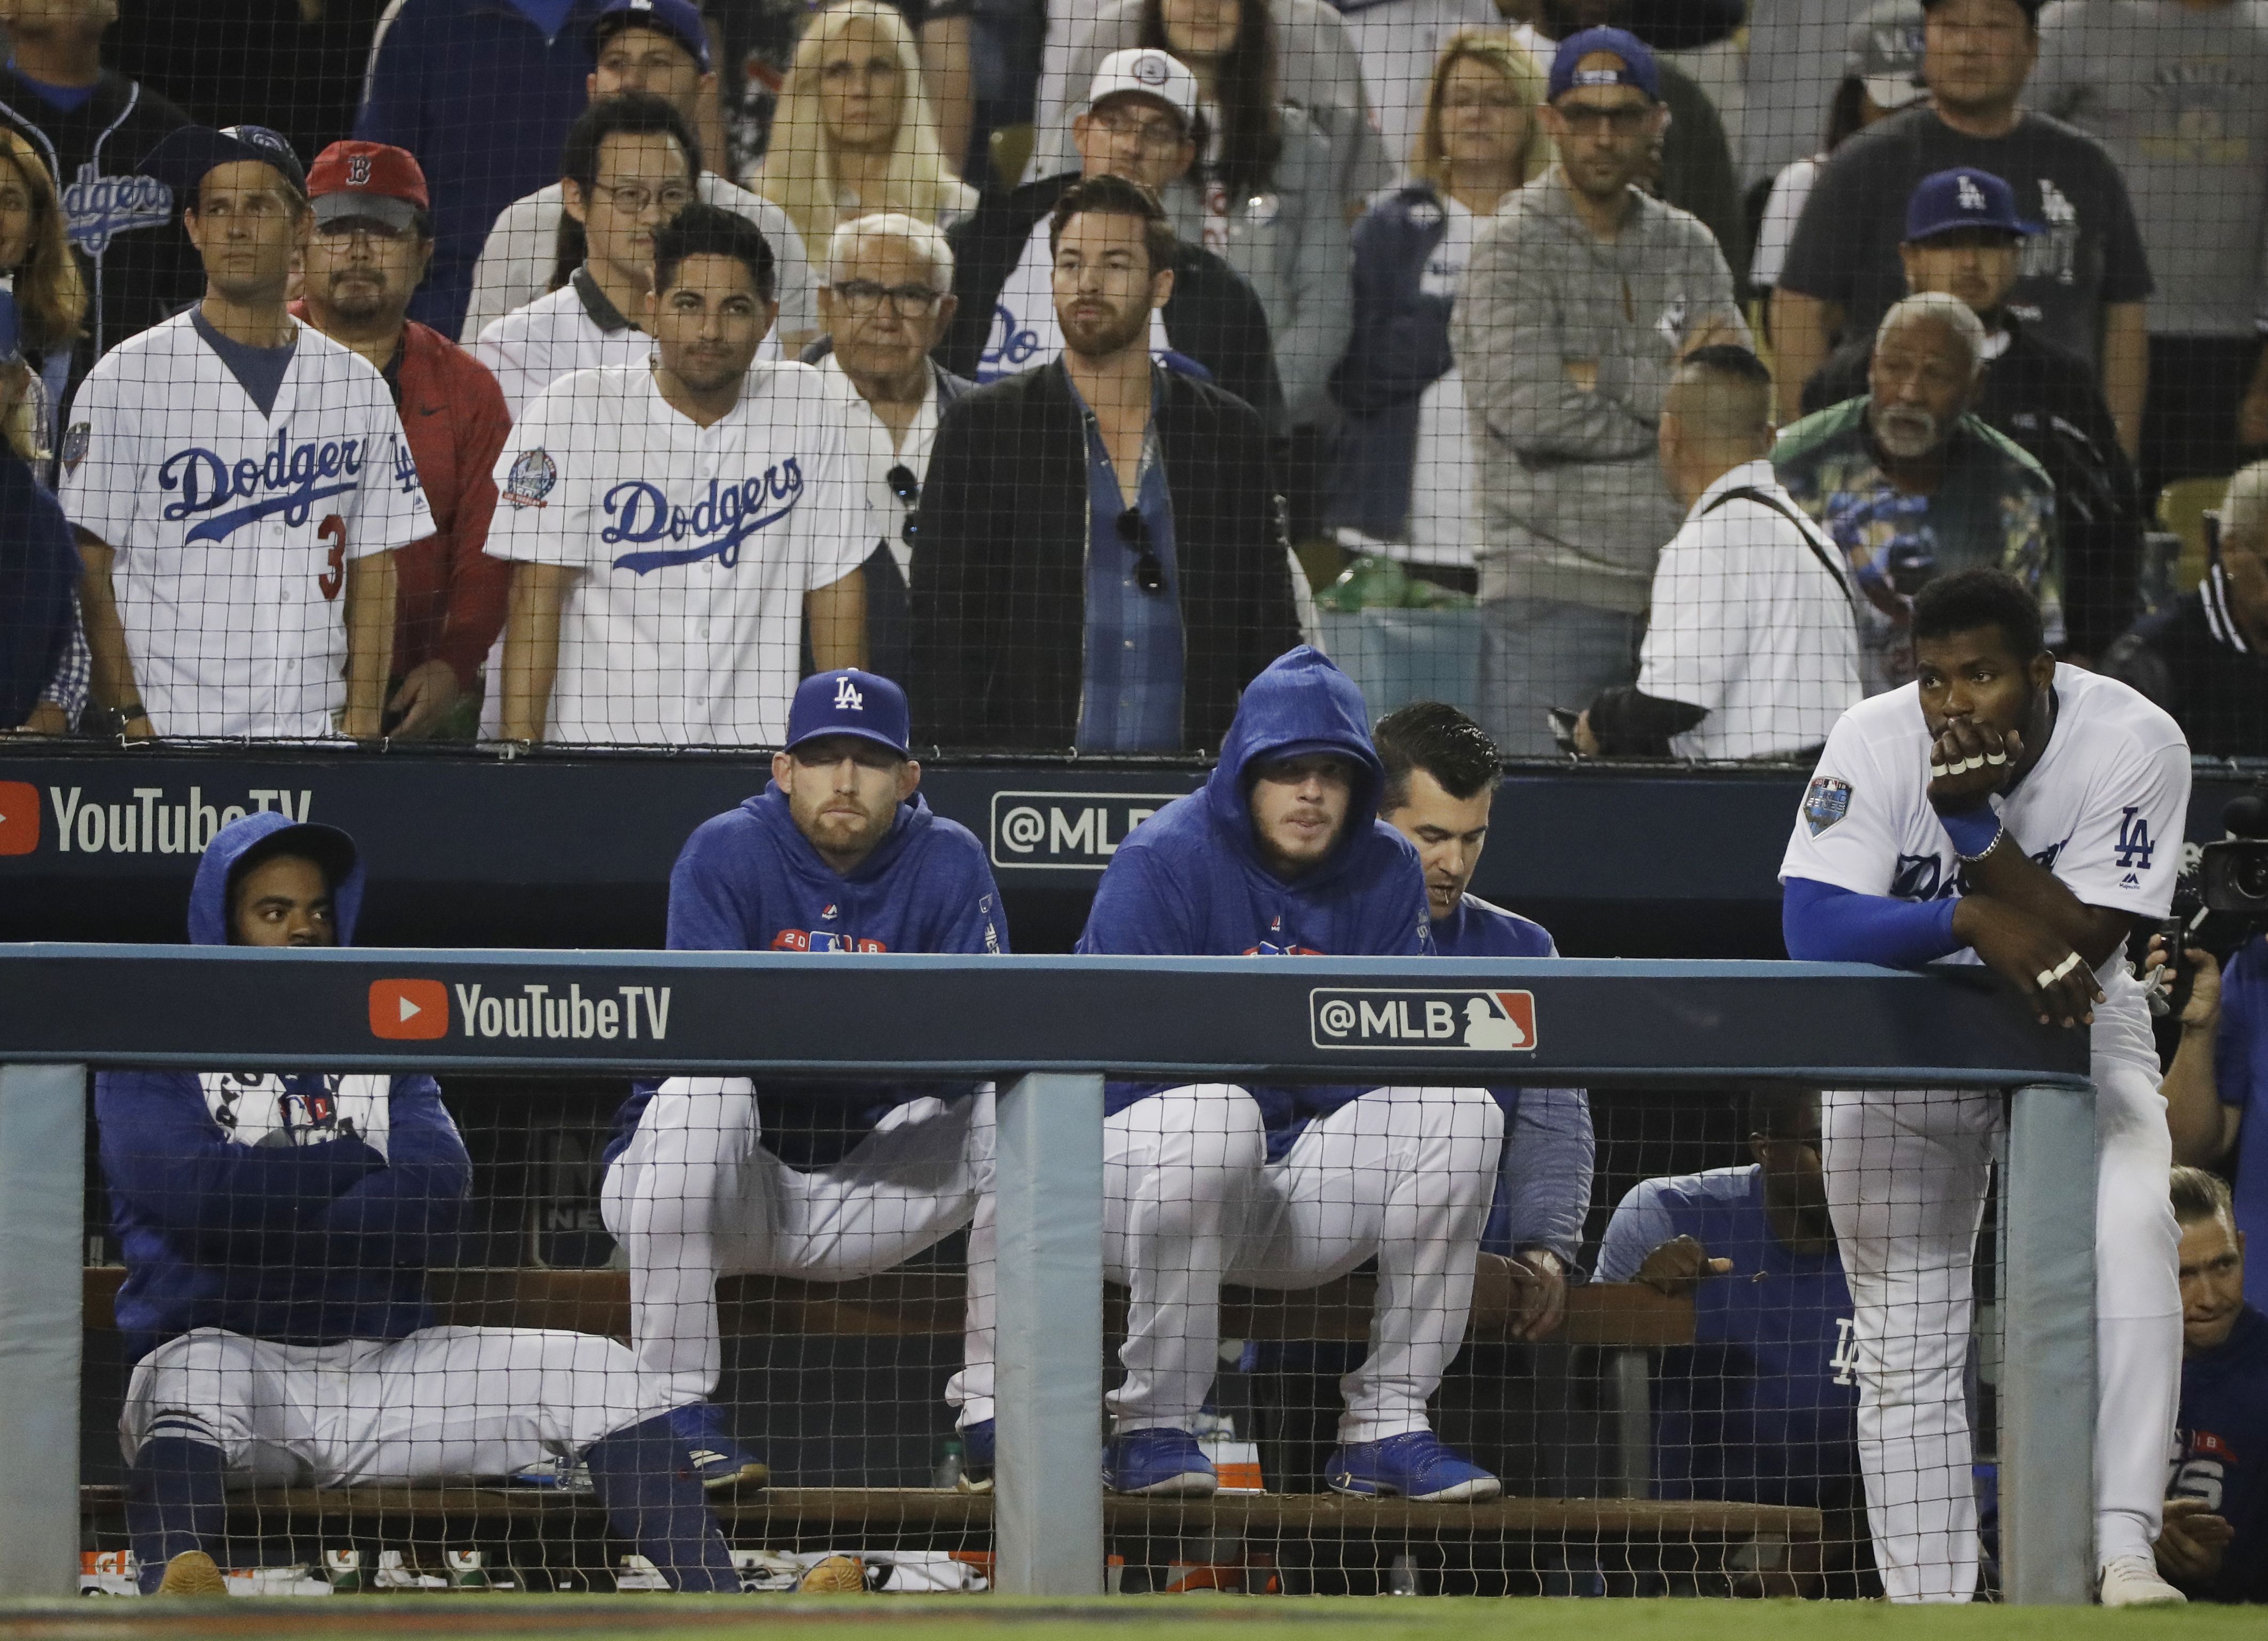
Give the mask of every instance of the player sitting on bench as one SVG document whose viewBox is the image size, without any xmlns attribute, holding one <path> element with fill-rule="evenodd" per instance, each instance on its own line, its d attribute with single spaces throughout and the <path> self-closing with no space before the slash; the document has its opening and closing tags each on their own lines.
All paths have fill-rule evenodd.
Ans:
<svg viewBox="0 0 2268 1641">
<path fill-rule="evenodd" d="M 432 1078 L 421 1075 L 155 1071 L 101 1072 L 95 1085 L 101 1159 L 128 1274 L 115 1301 L 132 1374 L 121 1420 L 130 1533 L 145 1593 L 220 1595 L 225 1582 L 210 1554 L 225 1534 L 228 1484 L 345 1487 L 507 1475 L 552 1459 L 582 1458 L 611 1524 L 681 1590 L 738 1592 L 730 1555 L 662 1403 L 643 1400 L 635 1360 L 624 1345 L 603 1337 L 556 1330 L 432 1326 L 425 1267 L 457 1232 L 468 1197 L 470 1160 Z M 222 828 L 201 859 L 188 909 L 194 943 L 284 948 L 329 947 L 350 941 L 365 881 L 349 835 L 265 811 Z"/>
</svg>

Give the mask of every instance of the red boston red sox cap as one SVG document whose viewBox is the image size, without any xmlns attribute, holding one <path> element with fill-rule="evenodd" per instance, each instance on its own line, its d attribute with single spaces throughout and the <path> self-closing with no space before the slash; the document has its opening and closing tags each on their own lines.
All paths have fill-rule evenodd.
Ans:
<svg viewBox="0 0 2268 1641">
<path fill-rule="evenodd" d="M 354 217 L 369 217 L 399 230 L 409 229 L 431 207 L 425 177 L 416 158 L 400 147 L 351 139 L 335 143 L 320 151 L 308 174 L 307 188 L 318 224 Z"/>
</svg>

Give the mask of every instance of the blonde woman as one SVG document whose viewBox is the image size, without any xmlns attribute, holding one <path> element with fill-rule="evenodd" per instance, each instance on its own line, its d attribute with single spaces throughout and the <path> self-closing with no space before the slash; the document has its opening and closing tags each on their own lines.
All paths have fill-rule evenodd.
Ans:
<svg viewBox="0 0 2268 1641">
<path fill-rule="evenodd" d="M 1545 72 L 1520 44 L 1500 31 L 1470 30 L 1452 36 L 1436 60 L 1410 158 L 1410 181 L 1369 210 L 1354 229 L 1354 327 L 1352 342 L 1333 377 L 1333 394 L 1344 412 L 1329 516 L 1344 546 L 1403 558 L 1421 576 L 1470 592 L 1478 529 L 1462 383 L 1452 357 L 1449 326 L 1453 298 L 1480 224 L 1513 192 L 1545 172 L 1552 156 L 1538 113 L 1548 89 Z"/>
<path fill-rule="evenodd" d="M 839 0 L 814 15 L 800 43 L 778 103 L 767 155 L 745 178 L 748 187 L 784 208 L 808 245 L 826 245 L 838 224 L 876 212 L 902 212 L 938 226 L 955 221 L 974 209 L 976 193 L 958 180 L 940 144 L 922 80 L 918 44 L 899 11 L 875 0 Z"/>
<path fill-rule="evenodd" d="M 42 157 L 20 130 L 0 122 L 0 276 L 11 281 L 18 311 L 24 360 L 43 382 L 44 394 L 17 394 L 17 420 L 38 415 L 41 397 L 50 407 L 62 405 L 68 392 L 73 346 L 83 335 L 89 298 L 77 259 L 73 254 L 53 178 Z M 52 429 L 40 424 L 35 443 L 43 450 L 51 444 Z"/>
</svg>

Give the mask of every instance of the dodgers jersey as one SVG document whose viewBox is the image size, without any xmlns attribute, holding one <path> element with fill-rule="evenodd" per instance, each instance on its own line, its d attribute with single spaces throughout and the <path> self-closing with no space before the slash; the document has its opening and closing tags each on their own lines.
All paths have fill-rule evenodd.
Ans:
<svg viewBox="0 0 2268 1641">
<path fill-rule="evenodd" d="M 65 438 L 60 498 L 71 522 L 114 548 L 113 585 L 142 701 L 158 733 L 173 737 L 327 737 L 345 702 L 345 561 L 396 548 L 432 534 L 434 524 L 387 382 L 368 361 L 303 323 L 270 413 L 263 414 L 222 358 L 196 332 L 194 308 L 121 343 L 96 364 L 77 392 Z"/>
<path fill-rule="evenodd" d="M 2095 673 L 2058 665 L 2052 679 L 2058 711 L 2044 754 L 2013 789 L 1989 800 L 2015 843 L 2088 905 L 2159 919 L 2167 915 L 2179 868 L 2191 784 L 2190 751 L 2176 720 L 2129 686 Z M 1959 857 L 1926 797 L 1932 744 L 1913 682 L 1851 708 L 1831 731 L 1801 807 L 1779 872 L 1867 894 L 1923 902 L 1961 894 Z M 2095 972 L 2106 1001 L 2094 1009 L 2093 1049 L 2159 1071 L 2144 985 L 2127 970 L 2123 941 Z M 1965 949 L 1950 960 L 1979 962 Z"/>
<path fill-rule="evenodd" d="M 576 372 L 541 392 L 514 428 L 496 467 L 501 502 L 484 550 L 499 558 L 582 570 L 563 605 L 557 671 L 547 720 L 550 740 L 569 743 L 780 745 L 789 705 L 799 677 L 804 594 L 858 571 L 870 548 L 864 515 L 844 460 L 844 413 L 820 371 L 806 364 L 759 363 L 751 368 L 736 408 L 705 429 L 666 403 L 647 366 Z"/>
</svg>

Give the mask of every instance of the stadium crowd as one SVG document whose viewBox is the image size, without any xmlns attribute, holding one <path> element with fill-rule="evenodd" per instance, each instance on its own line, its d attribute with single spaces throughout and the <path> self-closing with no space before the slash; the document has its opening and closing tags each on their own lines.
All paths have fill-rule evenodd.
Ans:
<svg viewBox="0 0 2268 1641">
<path fill-rule="evenodd" d="M 2268 223 L 2268 15 L 2239 0 L 1884 0 L 1837 37 L 1774 17 L 1629 4 L 1124 0 L 1054 20 L 1010 0 L 793 7 L 668 0 L 396 0 L 374 24 L 359 99 L 226 106 L 137 40 L 135 76 L 103 65 L 115 0 L 0 0 L 11 55 L 0 78 L 0 722 L 36 736 L 774 747 L 770 787 L 693 835 L 671 879 L 674 949 L 1001 953 L 1009 935 L 981 845 L 922 802 L 916 747 L 1217 755 L 1206 787 L 1151 819 L 1106 871 L 1079 949 L 1116 954 L 1551 955 L 1548 932 L 1467 894 L 1505 756 L 1822 760 L 1786 867 L 1792 954 L 1918 963 L 1970 949 L 2068 1025 L 2110 1006 L 2129 916 L 2165 911 L 2191 754 L 2268 754 L 2268 468 L 2262 238 Z M 105 1073 L 97 1096 L 136 1363 L 122 1431 L 146 1585 L 209 1591 L 229 1472 L 344 1485 L 584 1463 L 615 1526 L 679 1589 L 739 1587 L 703 1492 L 759 1475 L 716 1411 L 720 1275 L 871 1275 L 970 1232 L 964 1361 L 946 1389 L 976 1487 L 991 1463 L 990 1089 L 759 1090 L 747 1078 L 669 1078 L 631 1095 L 606 1156 L 605 1222 L 630 1262 L 633 1338 L 432 1327 L 422 1274 L 467 1194 L 465 1152 L 431 1079 Z M 1209 1495 L 1218 1478 L 1195 1433 L 1219 1358 L 1219 1287 L 1312 1288 L 1376 1262 L 1368 1350 L 1346 1365 L 1328 1486 L 1451 1504 L 1500 1490 L 1429 1424 L 1485 1245 L 1514 1260 L 1528 1329 L 1557 1318 L 1589 1200 L 1590 1122 L 1580 1090 L 1111 1085 L 1105 1262 L 1131 1295 L 1104 1481 L 1127 1494 Z M 1887 1404 L 1962 1377 L 1967 1324 L 1902 1353 L 1880 1333 L 1898 1299 L 1835 1147 L 1933 1146 L 1944 1314 L 1965 1317 L 1986 1130 L 1890 1135 L 1837 1099 L 1758 1103 L 1747 1166 L 1645 1183 L 1616 1210 L 1595 1275 L 1697 1295 L 1700 1343 L 1663 1368 L 1656 1490 L 1839 1512 L 1847 1587 L 1966 1599 L 1980 1552 L 1957 1393 L 1916 1444 L 1944 1520 L 1918 1527 L 1881 1498 Z M 2245 1297 L 2244 1233 L 2268 1221 L 2259 940 L 2228 965 L 2194 951 L 2162 1124 L 2104 1146 L 2151 1185 L 2124 1227 L 2178 1262 L 2183 1353 L 2171 1487 L 2104 1510 L 2104 1601 L 2264 1598 L 2268 1325 Z M 362 868 L 346 834 L 265 814 L 229 827 L 200 862 L 190 928 L 200 943 L 321 947 L 351 939 Z M 1476 628 L 1471 713 L 1431 703 L 1373 720 L 1316 606 L 1380 560 Z M 2127 894 L 2096 901 L 2019 850 L 1966 773 L 2041 769 L 2064 703 L 2057 791 L 2096 724 L 2118 724 Z M 1867 703 L 1961 695 L 1932 719 L 1927 848 L 1861 883 L 1851 769 L 1881 757 Z M 2149 543 L 2161 497 L 2203 498 L 2185 591 Z M 2107 1320 L 2171 1339 L 2171 1287 Z M 327 1385 L 357 1417 L 294 1423 L 304 1384 Z M 1521 1027 L 1483 1004 L 1464 1028 L 1507 1047 Z"/>
</svg>

